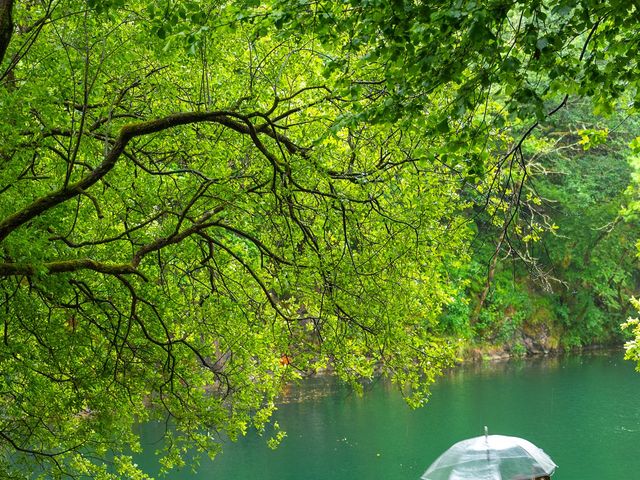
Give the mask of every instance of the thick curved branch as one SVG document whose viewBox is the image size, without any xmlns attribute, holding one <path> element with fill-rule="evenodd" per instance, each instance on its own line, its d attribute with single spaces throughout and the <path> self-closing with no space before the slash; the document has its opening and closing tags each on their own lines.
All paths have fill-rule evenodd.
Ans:
<svg viewBox="0 0 640 480">
<path fill-rule="evenodd" d="M 102 273 L 114 275 L 133 274 L 144 277 L 132 264 L 118 264 L 97 262 L 91 259 L 74 259 L 44 263 L 40 265 L 20 263 L 6 263 L 0 264 L 0 277 L 19 276 L 31 276 L 36 275 L 41 270 L 42 266 L 49 274 L 73 272 L 80 270 L 91 270 Z"/>
<path fill-rule="evenodd" d="M 287 141 L 290 148 L 296 148 L 292 142 L 266 128 L 255 128 L 250 120 L 237 113 L 221 111 L 212 112 L 183 112 L 174 114 L 161 118 L 144 122 L 128 124 L 121 129 L 111 148 L 100 165 L 88 174 L 78 181 L 40 198 L 0 222 L 0 243 L 4 240 L 9 234 L 22 225 L 37 217 L 46 211 L 64 202 L 81 194 L 108 174 L 113 168 L 130 140 L 134 138 L 160 132 L 179 126 L 198 123 L 216 123 L 227 127 L 239 133 L 249 135 L 257 146 L 271 161 L 276 160 L 266 149 L 256 134 L 261 133 L 276 139 L 280 142 Z"/>
</svg>

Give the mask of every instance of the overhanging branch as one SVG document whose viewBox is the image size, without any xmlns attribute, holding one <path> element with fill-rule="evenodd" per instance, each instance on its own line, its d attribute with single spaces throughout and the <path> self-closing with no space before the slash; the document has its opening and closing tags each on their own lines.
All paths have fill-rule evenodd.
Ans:
<svg viewBox="0 0 640 480">
<path fill-rule="evenodd" d="M 50 274 L 73 272 L 80 270 L 91 270 L 105 274 L 116 275 L 134 274 L 139 276 L 146 280 L 143 274 L 138 271 L 132 264 L 119 264 L 98 262 L 87 258 L 85 259 L 78 259 L 49 262 L 41 264 L 15 263 L 4 263 L 0 264 L 0 277 L 21 276 L 32 276 L 44 271 Z"/>
<path fill-rule="evenodd" d="M 179 126 L 200 123 L 216 123 L 222 125 L 242 134 L 249 135 L 254 143 L 269 160 L 277 164 L 275 157 L 269 153 L 256 134 L 261 133 L 285 143 L 290 151 L 303 151 L 285 137 L 274 132 L 265 126 L 254 127 L 249 119 L 235 112 L 219 111 L 211 112 L 181 112 L 157 119 L 144 122 L 128 124 L 122 127 L 110 150 L 100 165 L 78 181 L 37 199 L 17 212 L 11 215 L 0 222 L 0 243 L 16 229 L 50 209 L 70 199 L 82 194 L 111 171 L 130 140 L 134 138 L 160 132 Z"/>
</svg>

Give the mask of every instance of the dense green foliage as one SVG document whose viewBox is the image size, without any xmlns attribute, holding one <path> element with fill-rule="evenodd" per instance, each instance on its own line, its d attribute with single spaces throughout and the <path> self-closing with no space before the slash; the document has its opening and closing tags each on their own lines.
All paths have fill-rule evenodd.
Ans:
<svg viewBox="0 0 640 480">
<path fill-rule="evenodd" d="M 464 311 L 463 296 L 469 274 L 480 275 L 482 268 L 469 269 L 467 247 L 480 222 L 484 234 L 494 233 L 496 259 L 504 246 L 531 245 L 544 232 L 546 216 L 521 215 L 537 201 L 526 190 L 535 159 L 527 148 L 532 133 L 560 111 L 571 95 L 592 97 L 597 113 L 611 113 L 623 97 L 637 107 L 638 8 L 623 1 L 504 2 L 324 1 L 289 0 L 220 2 L 203 0 L 144 2 L 59 0 L 0 1 L 0 301 L 3 314 L 0 365 L 0 468 L 8 477 L 71 476 L 143 478 L 126 453 L 139 447 L 132 425 L 151 418 L 167 421 L 167 442 L 161 461 L 167 469 L 182 463 L 187 448 L 216 455 L 222 434 L 234 438 L 253 427 L 264 432 L 282 383 L 313 370 L 330 368 L 353 385 L 379 368 L 395 382 L 413 405 L 423 402 L 435 377 L 455 358 L 450 331 L 482 325 L 489 282 L 476 309 L 449 329 L 440 321 L 443 309 Z M 626 293 L 627 283 L 616 294 L 597 272 L 592 287 L 610 305 Z M 604 269 L 605 256 L 594 256 L 579 268 Z M 549 176 L 547 196 L 566 194 Z M 595 212 L 593 226 L 610 214 Z M 273 443 L 282 437 L 274 425 Z M 594 187 L 586 193 L 598 202 Z"/>
<path fill-rule="evenodd" d="M 555 235 L 546 235 L 544 239 L 545 249 L 540 255 L 546 265 L 553 265 L 559 283 L 554 290 L 553 317 L 559 319 L 565 332 L 564 344 L 568 346 L 590 344 L 618 338 L 620 333 L 619 326 L 627 317 L 629 310 L 629 298 L 639 287 L 635 242 L 640 236 L 640 225 L 635 219 L 623 213 L 629 202 L 632 167 L 629 144 L 640 131 L 636 122 L 613 118 L 608 124 L 592 125 L 583 121 L 574 122 L 582 127 L 572 134 L 561 139 L 556 149 L 558 153 L 549 156 L 540 163 L 548 173 L 537 186 L 541 197 L 551 200 L 547 212 L 560 228 Z M 599 135 L 603 139 L 603 144 L 596 143 Z"/>
<path fill-rule="evenodd" d="M 620 341 L 620 326 L 629 314 L 629 299 L 638 289 L 637 263 L 635 242 L 640 236 L 640 226 L 629 210 L 632 199 L 633 152 L 628 146 L 640 130 L 635 120 L 616 117 L 595 120 L 583 106 L 574 105 L 554 117 L 541 133 L 529 139 L 525 147 L 531 178 L 526 187 L 529 198 L 521 203 L 522 216 L 545 226 L 536 242 L 525 242 L 515 236 L 502 245 L 487 297 L 473 324 L 467 322 L 486 287 L 486 270 L 495 251 L 499 230 L 483 216 L 476 217 L 477 230 L 472 260 L 460 277 L 472 280 L 467 289 L 466 309 L 456 305 L 449 308 L 443 320 L 458 334 L 476 341 L 505 345 L 515 353 L 531 350 L 544 351 Z"/>
</svg>

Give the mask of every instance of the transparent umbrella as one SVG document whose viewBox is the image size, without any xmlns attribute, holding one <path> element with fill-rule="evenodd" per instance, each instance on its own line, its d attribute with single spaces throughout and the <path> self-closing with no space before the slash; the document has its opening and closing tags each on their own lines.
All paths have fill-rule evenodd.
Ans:
<svg viewBox="0 0 640 480">
<path fill-rule="evenodd" d="M 521 438 L 499 435 L 489 435 L 485 435 L 461 441 L 452 446 L 437 459 L 422 476 L 421 480 L 524 480 L 546 475 L 552 475 L 557 466 L 545 452 L 530 442 Z"/>
</svg>

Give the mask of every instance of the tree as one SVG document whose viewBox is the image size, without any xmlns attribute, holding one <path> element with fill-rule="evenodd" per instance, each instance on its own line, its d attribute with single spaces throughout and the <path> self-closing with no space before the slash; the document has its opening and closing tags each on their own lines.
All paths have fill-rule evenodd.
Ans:
<svg viewBox="0 0 640 480">
<path fill-rule="evenodd" d="M 554 116 L 540 131 L 533 134 L 522 148 L 528 160 L 529 176 L 520 206 L 523 218 L 534 218 L 541 225 L 547 226 L 510 239 L 509 248 L 519 249 L 514 255 L 501 254 L 508 259 L 500 265 L 494 255 L 494 278 L 474 332 L 484 340 L 515 346 L 541 340 L 540 349 L 571 348 L 585 345 L 618 342 L 620 338 L 620 324 L 628 315 L 629 298 L 638 287 L 637 260 L 633 254 L 635 242 L 640 234 L 636 220 L 623 212 L 623 206 L 628 203 L 631 167 L 629 143 L 639 131 L 637 122 L 633 118 L 614 116 L 605 118 L 592 115 L 590 106 L 573 101 L 565 109 Z M 488 220 L 488 212 L 475 215 L 478 233 L 474 241 L 473 261 L 467 267 L 481 272 L 496 250 L 495 243 L 506 232 Z M 488 291 L 486 275 L 465 274 L 472 281 L 469 289 L 473 299 Z M 453 311 L 446 319 L 456 325 L 460 322 Z M 537 241 L 523 241 L 532 236 L 539 236 Z"/>
<path fill-rule="evenodd" d="M 640 146 L 640 137 L 636 137 L 631 143 L 631 147 L 633 154 L 632 165 L 633 169 L 632 178 L 632 183 L 628 190 L 630 199 L 622 213 L 623 217 L 627 218 L 631 221 L 637 221 L 639 212 L 638 195 L 640 188 L 638 173 Z M 640 371 L 640 319 L 636 316 L 628 319 L 621 327 L 626 331 L 627 341 L 625 345 L 626 353 L 625 358 L 632 361 L 636 364 L 636 370 Z M 630 303 L 636 312 L 640 311 L 640 302 L 636 296 L 631 296 Z M 636 241 L 636 248 L 640 247 Z"/>
<path fill-rule="evenodd" d="M 302 42 L 256 37 L 242 25 L 220 26 L 183 43 L 157 29 L 155 13 L 137 4 L 99 11 L 78 0 L 14 5 L 14 32 L 3 63 L 0 232 L 3 323 L 0 356 L 0 469 L 15 477 L 26 471 L 57 476 L 139 476 L 125 451 L 138 448 L 132 425 L 150 419 L 167 421 L 167 447 L 162 461 L 166 469 L 182 463 L 181 454 L 194 447 L 213 456 L 219 449 L 219 431 L 234 438 L 253 426 L 263 431 L 282 383 L 318 368 L 330 368 L 347 380 L 371 376 L 379 362 L 415 403 L 423 400 L 427 386 L 452 358 L 452 347 L 434 331 L 437 314 L 449 295 L 446 266 L 459 260 L 465 230 L 457 211 L 459 183 L 446 167 L 432 164 L 421 152 L 423 141 L 417 131 L 389 125 L 333 127 L 345 101 L 327 86 L 321 74 L 321 55 Z M 176 5 L 178 18 L 197 23 L 201 10 Z M 116 455 L 111 465 L 92 461 L 109 453 Z M 208 20 L 221 8 L 210 5 L 205 15 Z"/>
<path fill-rule="evenodd" d="M 0 0 L 0 137 L 0 243 L 3 322 L 0 355 L 0 467 L 9 475 L 94 476 L 142 476 L 123 453 L 137 445 L 133 423 L 156 418 L 168 422 L 164 466 L 178 465 L 188 447 L 216 454 L 219 431 L 234 438 L 252 426 L 265 430 L 281 382 L 326 366 L 355 385 L 381 365 L 414 405 L 424 400 L 436 375 L 453 359 L 453 349 L 437 323 L 439 313 L 456 292 L 447 271 L 463 263 L 468 232 L 463 211 L 473 202 L 491 204 L 498 223 L 512 226 L 527 166 L 521 147 L 528 135 L 574 93 L 595 96 L 600 109 L 612 108 L 610 98 L 634 88 L 636 7 L 625 2 L 534 4 L 471 1 L 458 7 L 416 2 L 188 1 L 169 2 L 46 0 L 16 3 Z M 110 451 L 115 456 L 111 466 L 96 462 Z"/>
<path fill-rule="evenodd" d="M 346 92 L 360 91 L 362 71 L 367 72 L 367 82 L 379 85 L 378 93 L 386 99 L 356 113 L 356 118 L 371 121 L 393 121 L 417 115 L 427 115 L 423 134 L 449 140 L 436 153 L 453 167 L 461 169 L 467 180 L 467 198 L 477 206 L 474 218 L 482 211 L 489 218 L 483 221 L 497 229 L 483 287 L 471 318 L 475 322 L 490 290 L 498 259 L 503 256 L 524 262 L 536 277 L 543 273 L 528 252 L 527 244 L 540 237 L 547 225 L 544 217 L 527 197 L 535 152 L 523 150 L 532 134 L 544 127 L 575 97 L 590 98 L 594 114 L 608 116 L 617 108 L 629 115 L 640 106 L 635 49 L 639 42 L 637 13 L 638 5 L 634 2 L 555 1 L 515 2 L 493 1 L 448 3 L 374 0 L 367 2 L 295 2 L 307 8 L 293 8 L 293 2 L 280 0 L 271 12 L 282 23 L 315 31 L 318 41 L 341 53 L 327 65 L 343 77 Z"/>
</svg>

